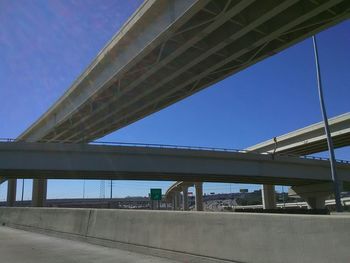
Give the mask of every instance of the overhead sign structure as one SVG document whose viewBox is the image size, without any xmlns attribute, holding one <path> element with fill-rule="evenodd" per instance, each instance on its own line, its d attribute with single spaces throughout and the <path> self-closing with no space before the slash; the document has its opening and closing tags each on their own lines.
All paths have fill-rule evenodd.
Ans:
<svg viewBox="0 0 350 263">
<path fill-rule="evenodd" d="M 151 200 L 162 200 L 162 189 L 150 189 L 150 192 Z"/>
</svg>

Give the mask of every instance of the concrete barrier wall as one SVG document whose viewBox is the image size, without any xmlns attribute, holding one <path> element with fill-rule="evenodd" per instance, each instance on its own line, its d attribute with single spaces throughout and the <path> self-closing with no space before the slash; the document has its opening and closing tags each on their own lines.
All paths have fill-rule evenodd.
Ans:
<svg viewBox="0 0 350 263">
<path fill-rule="evenodd" d="M 1 223 L 4 223 L 14 227 L 23 227 L 43 230 L 59 232 L 76 235 L 85 235 L 87 230 L 90 210 L 86 209 L 58 209 L 54 208 L 50 209 L 34 208 L 0 208 L 0 219 Z"/>
<path fill-rule="evenodd" d="M 26 208 L 0 208 L 0 221 L 11 226 L 23 226 L 35 230 L 48 230 L 65 233 L 70 233 L 82 237 L 86 240 L 104 245 L 118 244 L 126 249 L 143 248 L 142 252 L 177 258 L 189 262 L 256 262 L 262 263 L 293 262 L 350 262 L 350 215 L 321 216 L 303 215 L 287 215 L 265 214 L 185 212 L 113 210 Z"/>
</svg>

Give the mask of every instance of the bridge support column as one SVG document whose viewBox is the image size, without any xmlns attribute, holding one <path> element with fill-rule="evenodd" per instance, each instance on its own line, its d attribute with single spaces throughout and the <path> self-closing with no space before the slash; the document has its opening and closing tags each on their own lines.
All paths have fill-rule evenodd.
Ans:
<svg viewBox="0 0 350 263">
<path fill-rule="evenodd" d="M 189 210 L 188 201 L 188 188 L 187 186 L 183 186 L 182 188 L 183 196 L 183 200 L 182 198 L 183 204 L 183 209 L 184 211 L 188 211 Z"/>
<path fill-rule="evenodd" d="M 330 195 L 320 196 L 311 196 L 302 194 L 301 197 L 306 201 L 308 205 L 308 209 L 324 209 L 325 207 L 325 201 L 329 196 Z"/>
<path fill-rule="evenodd" d="M 32 206 L 35 207 L 43 207 L 45 204 L 46 199 L 47 195 L 47 179 L 33 179 L 33 183 L 32 200 Z"/>
<path fill-rule="evenodd" d="M 171 197 L 172 210 L 176 210 L 176 204 L 175 203 L 176 195 L 174 192 Z"/>
<path fill-rule="evenodd" d="M 203 183 L 201 182 L 197 183 L 195 183 L 195 190 L 196 194 L 195 199 L 195 205 L 196 211 L 203 211 Z"/>
<path fill-rule="evenodd" d="M 299 196 L 304 199 L 307 203 L 309 209 L 324 209 L 325 207 L 325 200 L 334 192 L 332 183 L 323 183 L 321 184 L 316 184 L 297 186 L 293 186 L 289 189 L 288 194 L 288 195 L 293 196 Z M 342 183 L 341 185 L 341 189 L 343 189 Z"/>
<path fill-rule="evenodd" d="M 262 197 L 263 209 L 276 209 L 276 201 L 275 186 L 273 185 L 263 185 L 262 188 Z"/>
<path fill-rule="evenodd" d="M 7 195 L 7 206 L 9 207 L 13 207 L 15 204 L 16 198 L 17 180 L 18 179 L 10 179 L 8 180 Z"/>
<path fill-rule="evenodd" d="M 182 197 L 181 192 L 177 192 L 177 203 L 176 201 L 177 205 L 177 210 L 180 210 L 181 209 L 181 205 Z"/>
<path fill-rule="evenodd" d="M 173 210 L 179 210 L 180 205 L 181 201 L 181 196 L 180 192 L 175 192 L 172 197 Z"/>
</svg>

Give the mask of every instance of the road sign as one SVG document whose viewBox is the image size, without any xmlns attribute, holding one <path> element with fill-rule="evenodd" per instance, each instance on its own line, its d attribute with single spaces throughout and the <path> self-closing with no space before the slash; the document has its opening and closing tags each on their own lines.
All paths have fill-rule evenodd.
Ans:
<svg viewBox="0 0 350 263">
<path fill-rule="evenodd" d="M 161 200 L 162 198 L 162 189 L 150 189 L 150 192 L 151 200 Z"/>
</svg>

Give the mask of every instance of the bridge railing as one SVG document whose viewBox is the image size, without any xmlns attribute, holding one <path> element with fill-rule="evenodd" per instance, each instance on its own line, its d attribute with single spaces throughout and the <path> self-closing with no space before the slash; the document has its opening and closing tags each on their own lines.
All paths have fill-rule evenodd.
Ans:
<svg viewBox="0 0 350 263">
<path fill-rule="evenodd" d="M 299 158 L 304 159 L 319 160 L 328 161 L 329 158 L 308 155 L 302 156 L 285 153 L 275 153 L 275 154 L 258 151 L 250 151 L 242 149 L 228 148 L 213 147 L 203 146 L 175 145 L 171 144 L 155 144 L 149 143 L 117 142 L 97 141 L 93 141 L 86 144 L 95 145 L 108 145 L 130 147 L 156 148 L 173 149 L 195 150 L 204 151 L 231 152 L 240 153 L 244 153 L 259 154 L 270 155 L 273 159 L 273 156 L 281 156 Z M 23 141 L 11 138 L 0 138 L 0 142 L 14 143 L 21 142 L 26 142 L 28 141 Z M 76 142 L 70 141 L 55 141 L 49 140 L 51 141 L 40 140 L 39 143 L 63 143 L 72 144 Z M 337 159 L 337 163 L 350 164 L 350 161 Z"/>
</svg>

